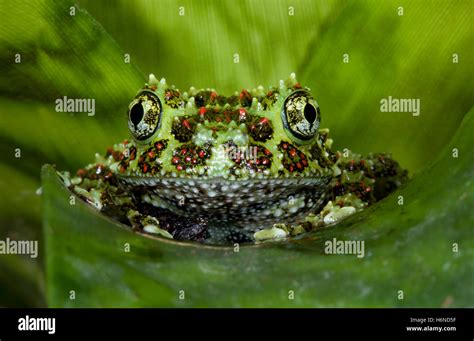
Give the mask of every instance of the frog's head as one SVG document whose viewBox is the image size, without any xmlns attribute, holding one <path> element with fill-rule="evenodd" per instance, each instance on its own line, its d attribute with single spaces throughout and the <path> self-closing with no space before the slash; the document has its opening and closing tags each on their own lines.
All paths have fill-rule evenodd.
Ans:
<svg viewBox="0 0 474 341">
<path fill-rule="evenodd" d="M 333 173 L 333 156 L 330 151 L 330 142 L 327 129 L 319 129 L 321 117 L 319 106 L 308 88 L 301 87 L 293 74 L 285 81 L 280 81 L 279 86 L 265 90 L 261 86 L 251 91 L 244 90 L 229 97 L 220 96 L 213 89 L 199 90 L 192 88 L 187 92 L 181 93 L 163 79 L 159 82 L 152 74 L 144 88 L 140 90 L 128 107 L 128 126 L 134 141 L 122 146 L 123 154 L 117 167 L 122 182 L 128 186 L 158 188 L 159 196 L 177 200 L 180 195 L 187 198 L 201 196 L 204 200 L 215 197 L 214 204 L 218 201 L 225 205 L 227 197 L 239 197 L 243 204 L 249 204 L 244 199 L 252 197 L 251 201 L 267 201 L 276 196 L 292 195 L 304 188 L 321 189 L 326 186 Z"/>
</svg>

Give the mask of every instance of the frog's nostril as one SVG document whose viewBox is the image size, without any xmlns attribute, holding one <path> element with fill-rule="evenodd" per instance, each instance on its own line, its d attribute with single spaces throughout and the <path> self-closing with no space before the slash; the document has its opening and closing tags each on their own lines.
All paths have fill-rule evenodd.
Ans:
<svg viewBox="0 0 474 341">
<path fill-rule="evenodd" d="M 142 103 L 137 103 L 131 108 L 130 113 L 130 121 L 136 126 L 139 124 L 142 119 L 144 114 L 143 112 L 143 108 L 141 104 Z"/>
<path fill-rule="evenodd" d="M 305 105 L 304 110 L 304 115 L 307 121 L 312 125 L 316 119 L 316 115 L 317 116 L 315 107 L 311 104 L 310 105 L 309 103 Z"/>
</svg>

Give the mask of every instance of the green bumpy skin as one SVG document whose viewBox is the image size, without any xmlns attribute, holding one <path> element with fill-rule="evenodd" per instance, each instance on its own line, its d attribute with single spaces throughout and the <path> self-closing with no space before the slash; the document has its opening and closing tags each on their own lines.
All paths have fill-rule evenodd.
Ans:
<svg viewBox="0 0 474 341">
<path fill-rule="evenodd" d="M 301 86 L 292 73 L 288 79 L 266 90 L 261 86 L 251 91 L 245 90 L 228 97 L 217 94 L 213 89 L 199 90 L 193 88 L 182 94 L 163 79 L 159 82 L 153 75 L 132 101 L 127 112 L 128 124 L 132 138 L 109 148 L 104 155 L 96 154 L 96 162 L 78 171 L 76 177 L 71 179 L 68 173 L 60 173 L 66 184 L 81 197 L 106 214 L 139 230 L 170 238 L 220 244 L 274 239 L 301 234 L 338 221 L 389 194 L 407 180 L 407 173 L 388 154 L 371 154 L 364 158 L 351 152 L 332 152 L 329 130 L 320 128 L 321 112 L 309 89 Z"/>
</svg>

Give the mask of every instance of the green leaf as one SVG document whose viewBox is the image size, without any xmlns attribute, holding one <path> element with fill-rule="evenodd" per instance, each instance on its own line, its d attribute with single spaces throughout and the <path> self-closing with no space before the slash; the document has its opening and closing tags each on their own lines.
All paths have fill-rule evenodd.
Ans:
<svg viewBox="0 0 474 341">
<path fill-rule="evenodd" d="M 77 11 L 75 17 L 69 16 L 69 9 L 73 3 L 45 1 L 27 2 L 18 4 L 2 1 L 0 5 L 1 20 L 0 29 L 0 114 L 2 118 L 0 128 L 0 151 L 3 156 L 0 162 L 0 239 L 13 238 L 19 240 L 41 240 L 41 221 L 40 198 L 35 193 L 40 186 L 40 168 L 43 163 L 54 163 L 63 168 L 72 170 L 91 161 L 95 152 L 100 148 L 126 137 L 127 129 L 123 124 L 128 100 L 143 83 L 143 77 L 133 65 L 123 63 L 123 53 L 117 45 L 85 11 Z M 24 256 L 9 255 L 0 257 L 0 305 L 17 306 L 45 305 L 43 265 L 44 249 L 40 247 L 40 256 L 37 260 Z M 64 96 L 75 98 L 92 98 L 96 100 L 96 115 L 92 118 L 80 113 L 73 115 L 55 112 L 55 99 Z M 14 63 L 18 53 L 21 57 L 21 63 Z"/>
<path fill-rule="evenodd" d="M 473 163 L 474 157 L 470 151 L 474 138 L 471 133 L 474 128 L 474 108 L 465 118 L 457 135 L 432 166 L 390 197 L 337 225 L 289 242 L 270 242 L 254 246 L 241 246 L 239 250 L 227 247 L 212 247 L 141 236 L 97 213 L 94 209 L 78 199 L 76 205 L 69 205 L 70 192 L 64 187 L 51 166 L 43 167 L 44 205 L 44 223 L 47 249 L 48 295 L 50 305 L 56 307 L 151 307 L 155 306 L 184 307 L 433 307 L 452 305 L 461 307 L 474 305 L 474 293 L 469 288 L 472 281 L 474 252 L 472 247 L 474 240 L 472 229 L 474 218 L 470 212 L 474 203 Z M 364 240 L 364 256 L 325 254 L 326 242 L 334 240 Z M 452 158 L 452 148 L 458 148 L 460 158 Z M 74 290 L 75 300 L 69 298 L 70 290 Z M 403 205 L 398 204 L 399 196 L 403 197 Z M 399 299 L 399 290 L 403 291 L 403 299 Z"/>
<path fill-rule="evenodd" d="M 70 15 L 72 1 L 41 1 L 20 3 L 0 2 L 0 111 L 2 119 L 0 126 L 0 192 L 0 238 L 41 239 L 41 222 L 51 210 L 52 198 L 41 198 L 35 194 L 40 185 L 39 171 L 42 164 L 56 164 L 58 169 L 73 170 L 92 161 L 95 153 L 128 136 L 124 112 L 130 100 L 151 72 L 163 76 L 183 90 L 190 86 L 211 87 L 227 94 L 245 88 L 273 85 L 295 70 L 302 84 L 311 87 L 322 109 L 323 125 L 330 128 L 337 148 L 347 148 L 359 152 L 379 151 L 390 152 L 421 181 L 422 173 L 450 140 L 472 105 L 472 13 L 469 1 L 433 1 L 428 4 L 404 0 L 396 2 L 364 1 L 293 1 L 233 2 L 162 1 L 158 2 L 126 1 L 108 2 L 80 1 L 74 17 Z M 40 257 L 36 260 L 23 256 L 0 256 L 0 306 L 44 305 L 46 301 L 43 262 L 46 251 L 70 260 L 85 276 L 93 263 L 98 261 L 93 252 L 74 262 L 60 246 L 55 249 L 49 246 L 62 243 L 55 240 L 40 249 Z M 129 304 L 143 304 L 142 296 L 162 305 L 189 304 L 177 300 L 171 267 L 175 264 L 167 253 L 161 285 L 167 286 L 162 295 L 145 290 L 159 284 L 140 268 L 141 280 L 125 279 L 123 295 L 130 297 Z M 415 117 L 405 113 L 381 113 L 379 101 L 387 96 L 421 98 L 421 116 Z M 57 113 L 54 100 L 63 96 L 74 98 L 92 98 L 96 100 L 96 115 Z M 231 290 L 225 267 L 235 261 L 233 252 L 222 258 L 199 263 L 180 264 L 184 269 L 212 267 L 216 284 Z M 48 253 L 48 293 L 53 292 L 50 304 L 67 305 L 61 299 L 68 271 L 57 284 L 50 273 L 51 258 Z M 231 291 L 215 305 L 262 305 L 273 300 L 262 289 L 261 302 L 252 297 L 246 302 L 233 302 Z M 411 258 L 403 253 L 398 262 L 390 258 L 384 276 L 394 275 Z M 143 258 L 149 259 L 148 248 L 157 249 L 156 242 L 121 231 L 142 246 Z M 472 214 L 451 209 L 446 205 L 437 210 L 461 221 L 472 219 Z M 107 298 L 102 305 L 117 305 L 115 293 L 108 295 L 104 285 L 97 289 Z M 429 186 L 417 188 L 423 196 L 429 188 L 444 184 L 439 178 L 427 178 Z M 243 257 L 241 267 L 235 270 L 234 277 L 257 265 Z M 77 246 L 87 253 L 88 237 L 85 224 Z M 183 275 L 194 292 L 202 283 L 193 279 L 192 271 Z M 292 281 L 308 288 L 323 282 L 310 282 L 307 275 Z M 61 210 L 48 216 L 68 223 L 71 217 Z M 273 247 L 259 246 L 254 249 L 266 256 L 277 254 Z M 283 278 L 287 270 L 272 262 L 275 278 Z M 468 285 L 472 278 L 456 284 L 466 299 Z M 372 208 L 357 217 L 370 221 L 378 208 Z M 342 273 L 368 269 L 365 264 L 338 271 Z M 406 222 L 395 214 L 393 224 L 406 229 Z M 439 304 L 425 295 L 415 304 Z M 309 249 L 321 247 L 310 238 L 302 244 Z M 360 229 L 375 238 L 378 232 L 361 225 Z M 99 253 L 106 258 L 109 251 L 106 243 Z M 96 217 L 91 226 L 102 226 L 102 218 Z M 373 298 L 373 304 L 389 304 L 381 298 Z M 345 65 L 342 60 L 344 52 L 349 54 L 350 62 Z M 211 290 L 207 284 L 198 289 L 210 295 Z M 68 304 L 87 305 L 78 295 L 77 300 Z M 131 64 L 124 63 L 124 53 L 130 54 Z M 303 298 L 296 295 L 295 300 L 286 304 L 301 303 Z M 404 16 L 398 16 L 398 6 L 404 7 Z M 206 305 L 203 297 L 192 305 Z M 453 54 L 459 55 L 459 63 L 452 63 Z M 21 55 L 21 63 L 15 64 L 16 53 Z M 180 7 L 185 7 L 185 16 L 179 16 Z M 18 147 L 21 151 L 21 158 L 14 157 Z M 427 239 L 434 246 L 442 241 Z M 454 305 L 469 305 L 456 299 Z M 289 15 L 289 6 L 294 8 L 294 16 Z M 111 265 L 113 255 L 103 263 Z M 116 270 L 122 271 L 120 257 Z M 355 299 L 345 304 L 359 305 Z M 41 200 L 45 205 L 45 212 L 41 212 Z M 316 287 L 310 296 L 319 295 Z M 136 269 L 138 261 L 129 265 Z M 234 63 L 236 53 L 240 63 Z M 380 277 L 374 272 L 374 281 Z M 472 302 L 471 296 L 463 302 Z"/>
</svg>

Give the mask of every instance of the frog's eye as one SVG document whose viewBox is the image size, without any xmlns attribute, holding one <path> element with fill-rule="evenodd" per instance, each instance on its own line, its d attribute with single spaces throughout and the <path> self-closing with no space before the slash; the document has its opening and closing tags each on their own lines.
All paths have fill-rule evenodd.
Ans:
<svg viewBox="0 0 474 341">
<path fill-rule="evenodd" d="M 147 139 L 152 136 L 159 127 L 161 118 L 162 107 L 159 98 L 153 93 L 149 91 L 143 91 L 136 96 L 134 100 L 130 103 L 128 113 L 128 125 L 133 137 L 137 140 L 142 141 Z"/>
<path fill-rule="evenodd" d="M 314 138 L 317 134 L 320 123 L 320 112 L 318 104 L 307 90 L 296 90 L 285 99 L 281 113 L 283 124 L 288 135 L 292 138 L 301 143 L 305 143 Z"/>
</svg>

